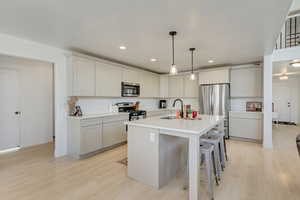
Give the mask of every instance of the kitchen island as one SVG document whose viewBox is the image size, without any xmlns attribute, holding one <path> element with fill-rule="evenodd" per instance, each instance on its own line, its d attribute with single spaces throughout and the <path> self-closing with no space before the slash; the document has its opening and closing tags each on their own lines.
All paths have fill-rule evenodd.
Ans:
<svg viewBox="0 0 300 200">
<path fill-rule="evenodd" d="M 158 189 L 167 184 L 171 179 L 175 177 L 176 173 L 186 165 L 184 157 L 185 149 L 187 149 L 188 160 L 189 172 L 189 199 L 192 200 L 199 200 L 200 198 L 199 190 L 200 176 L 200 136 L 201 136 L 217 126 L 220 131 L 224 131 L 224 117 L 222 116 L 201 115 L 201 117 L 193 120 L 177 119 L 171 116 L 165 117 L 154 117 L 136 121 L 126 122 L 128 126 L 128 176 L 138 181 Z"/>
</svg>

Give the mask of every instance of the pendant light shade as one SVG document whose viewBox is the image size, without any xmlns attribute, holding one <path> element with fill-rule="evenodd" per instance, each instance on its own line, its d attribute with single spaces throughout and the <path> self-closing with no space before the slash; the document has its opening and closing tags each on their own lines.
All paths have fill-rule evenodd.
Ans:
<svg viewBox="0 0 300 200">
<path fill-rule="evenodd" d="M 170 32 L 169 33 L 169 34 L 172 38 L 172 64 L 170 68 L 170 74 L 172 75 L 176 75 L 178 73 L 177 68 L 174 61 L 174 37 L 177 33 L 176 31 L 172 31 Z"/>
<path fill-rule="evenodd" d="M 190 80 L 195 80 L 196 78 L 194 73 L 193 60 L 193 54 L 195 50 L 195 48 L 191 48 L 189 49 L 191 52 L 191 61 L 192 71 L 190 75 Z"/>
</svg>

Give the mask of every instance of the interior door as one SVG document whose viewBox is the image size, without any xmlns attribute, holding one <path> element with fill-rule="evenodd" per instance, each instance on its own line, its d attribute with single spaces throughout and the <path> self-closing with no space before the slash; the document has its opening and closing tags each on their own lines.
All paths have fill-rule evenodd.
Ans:
<svg viewBox="0 0 300 200">
<path fill-rule="evenodd" d="M 279 121 L 286 122 L 291 122 L 291 106 L 292 108 L 291 101 L 291 91 L 289 87 L 285 86 L 274 86 L 273 89 L 273 95 L 274 111 L 279 113 Z"/>
<path fill-rule="evenodd" d="M 13 148 L 20 146 L 20 126 L 19 119 L 20 115 L 19 98 L 19 93 L 18 76 L 17 71 L 13 70 L 0 69 L 0 97 L 1 101 L 0 106 L 0 150 L 8 149 Z"/>
</svg>

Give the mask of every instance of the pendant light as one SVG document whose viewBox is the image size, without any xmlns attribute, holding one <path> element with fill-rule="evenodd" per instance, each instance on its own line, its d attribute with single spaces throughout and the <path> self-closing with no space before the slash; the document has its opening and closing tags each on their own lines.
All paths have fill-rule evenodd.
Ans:
<svg viewBox="0 0 300 200">
<path fill-rule="evenodd" d="M 176 31 L 172 31 L 170 32 L 169 33 L 169 34 L 172 38 L 172 64 L 170 68 L 170 74 L 172 75 L 176 75 L 178 73 L 177 68 L 174 61 L 174 37 L 177 33 Z"/>
<path fill-rule="evenodd" d="M 195 77 L 193 63 L 193 54 L 195 50 L 195 48 L 191 48 L 189 49 L 191 52 L 191 61 L 192 71 L 190 76 L 190 80 L 195 80 Z"/>
</svg>

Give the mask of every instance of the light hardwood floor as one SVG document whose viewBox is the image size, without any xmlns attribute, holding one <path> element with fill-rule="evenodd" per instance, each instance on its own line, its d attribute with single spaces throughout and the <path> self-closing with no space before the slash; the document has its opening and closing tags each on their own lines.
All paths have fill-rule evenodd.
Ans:
<svg viewBox="0 0 300 200">
<path fill-rule="evenodd" d="M 17 152 L 4 155 L 0 155 L 0 199 L 7 200 L 107 200 L 178 200 L 188 199 L 188 192 L 181 189 L 184 183 L 184 179 L 180 175 L 160 190 L 156 190 L 130 179 L 126 175 L 126 167 L 116 162 L 126 157 L 126 145 L 117 148 L 84 160 L 79 161 L 68 158 L 53 159 L 53 144 L 47 144 L 21 150 Z M 228 146 L 230 158 L 222 178 L 222 182 L 220 186 L 216 188 L 215 200 L 300 200 L 300 164 L 296 149 L 295 140 L 296 134 L 300 132 L 300 128 L 293 126 L 281 126 L 278 128 L 274 128 L 274 149 L 270 150 L 262 149 L 259 144 L 234 141 L 228 142 Z M 203 182 L 201 192 L 205 190 Z M 205 194 L 203 199 L 207 199 Z"/>
</svg>

